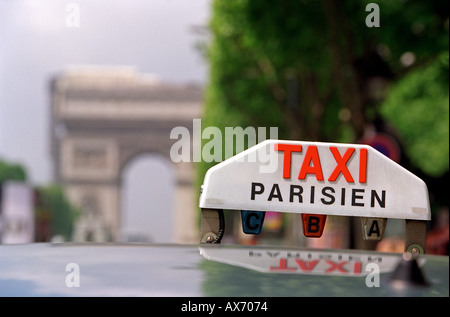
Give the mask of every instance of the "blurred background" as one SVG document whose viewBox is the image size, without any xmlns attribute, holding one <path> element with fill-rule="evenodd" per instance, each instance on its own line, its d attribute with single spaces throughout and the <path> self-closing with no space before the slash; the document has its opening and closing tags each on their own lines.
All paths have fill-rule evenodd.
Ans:
<svg viewBox="0 0 450 317">
<path fill-rule="evenodd" d="M 171 162 L 168 152 L 175 141 L 169 137 L 173 127 L 182 126 L 193 132 L 193 118 L 201 118 L 202 127 L 278 127 L 279 139 L 359 143 L 369 144 L 424 180 L 428 186 L 433 219 L 428 224 L 427 253 L 448 254 L 449 84 L 449 9 L 446 1 L 424 1 L 392 0 L 345 2 L 326 0 L 264 2 L 255 0 L 133 1 L 0 1 L 0 180 L 2 184 L 2 232 L 29 232 L 21 238 L 42 241 L 57 239 L 80 241 L 113 241 L 198 243 L 198 217 L 197 201 L 204 174 L 214 163 L 203 162 L 182 164 Z M 288 244 L 315 247 L 373 249 L 402 252 L 403 222 L 389 220 L 384 239 L 379 243 L 365 243 L 361 238 L 359 218 L 329 217 L 323 238 L 306 240 L 302 235 L 300 218 L 293 214 L 268 214 L 260 236 L 243 235 L 238 213 L 227 212 L 227 230 L 224 242 L 254 244 Z M 366 10 L 369 3 L 376 3 L 378 10 Z M 10 213 L 23 214 L 18 222 Z M 15 240 L 3 237 L 3 243 Z"/>
<path fill-rule="evenodd" d="M 176 182 L 188 183 L 180 178 L 166 152 L 172 142 L 169 136 L 172 127 L 192 123 L 192 117 L 199 118 L 202 99 L 202 88 L 206 81 L 208 65 L 199 48 L 207 39 L 206 29 L 210 13 L 209 0 L 183 1 L 136 0 L 130 1 L 89 0 L 71 1 L 60 0 L 54 1 L 34 0 L 0 1 L 0 181 L 22 181 L 34 192 L 36 226 L 34 225 L 36 241 L 44 241 L 54 238 L 67 240 L 172 242 L 178 239 L 175 235 L 173 211 Z M 191 119 L 171 120 L 173 108 L 186 106 L 193 110 L 183 114 Z M 3 217 L 15 200 L 3 189 Z M 24 232 L 18 223 L 8 225 L 3 218 L 3 232 Z M 171 109 L 171 113 L 165 113 L 162 109 Z M 180 228 L 181 233 L 192 229 Z M 20 195 L 27 196 L 25 188 Z"/>
</svg>

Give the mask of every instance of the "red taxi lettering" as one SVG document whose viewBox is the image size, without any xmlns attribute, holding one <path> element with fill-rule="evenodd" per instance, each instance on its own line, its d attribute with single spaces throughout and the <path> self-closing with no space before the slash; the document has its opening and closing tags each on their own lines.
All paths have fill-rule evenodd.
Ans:
<svg viewBox="0 0 450 317">
<path fill-rule="evenodd" d="M 342 174 L 345 179 L 348 183 L 354 183 L 354 179 L 347 165 L 356 150 L 355 148 L 347 148 L 342 156 L 336 146 L 330 146 L 329 149 L 335 161 L 336 165 L 327 180 L 333 183 Z M 304 180 L 308 174 L 314 175 L 319 182 L 324 180 L 323 172 L 317 146 L 313 145 L 308 146 L 298 175 L 298 179 Z M 292 153 L 294 152 L 301 153 L 303 149 L 301 145 L 276 143 L 274 149 L 277 151 L 283 152 L 283 179 L 291 179 Z M 361 183 L 366 183 L 367 179 L 367 157 L 368 153 L 367 149 L 363 148 L 359 152 L 359 170 L 358 181 Z"/>
<path fill-rule="evenodd" d="M 255 201 L 263 200 L 277 204 L 291 204 L 295 208 L 294 204 L 332 206 L 336 205 L 354 207 L 386 208 L 388 197 L 386 189 L 380 188 L 375 189 L 362 187 L 357 188 L 356 180 L 361 184 L 367 184 L 368 154 L 368 149 L 364 148 L 358 149 L 354 147 L 340 148 L 336 146 L 330 146 L 326 148 L 330 151 L 326 159 L 331 159 L 331 165 L 320 156 L 319 147 L 315 145 L 303 146 L 299 144 L 291 144 L 275 143 L 274 147 L 276 151 L 283 152 L 283 163 L 282 180 L 291 179 L 293 153 L 305 153 L 299 167 L 298 179 L 299 183 L 295 184 L 283 182 L 251 182 L 250 200 Z M 318 217 L 308 219 L 304 218 L 304 233 L 308 236 L 320 236 L 316 222 Z M 349 165 L 355 156 L 359 156 L 359 169 L 350 169 Z M 311 176 L 323 184 L 310 184 L 306 181 L 308 176 Z M 336 183 L 340 178 L 355 187 L 351 188 L 347 186 Z M 326 165 L 328 170 L 323 170 Z"/>
<path fill-rule="evenodd" d="M 366 183 L 367 169 L 367 149 L 364 149 L 364 148 L 360 150 L 360 154 L 359 171 L 359 182 L 362 183 Z"/>
<path fill-rule="evenodd" d="M 291 167 L 291 153 L 294 152 L 301 152 L 302 150 L 302 146 L 300 145 L 280 144 L 275 144 L 275 150 L 278 151 L 282 151 L 284 152 L 283 161 L 283 178 L 285 178 L 290 179 L 291 177 L 291 171 L 290 173 Z"/>
<path fill-rule="evenodd" d="M 319 156 L 318 151 L 316 146 L 309 146 L 307 149 L 298 177 L 298 179 L 304 179 L 306 178 L 306 174 L 313 174 L 315 175 L 317 180 L 322 181 L 324 180 Z"/>
<path fill-rule="evenodd" d="M 349 170 L 348 169 L 346 165 L 349 160 L 353 154 L 355 150 L 354 148 L 348 148 L 342 157 L 341 156 L 337 148 L 335 147 L 330 147 L 330 149 L 337 164 L 335 168 L 328 179 L 328 181 L 335 181 L 340 174 L 342 173 L 345 178 L 347 182 L 353 183 L 354 181 Z"/>
</svg>

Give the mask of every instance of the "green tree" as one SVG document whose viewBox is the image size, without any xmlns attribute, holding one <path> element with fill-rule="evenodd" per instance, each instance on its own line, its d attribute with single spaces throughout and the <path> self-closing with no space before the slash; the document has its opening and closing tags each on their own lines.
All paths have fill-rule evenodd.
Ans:
<svg viewBox="0 0 450 317">
<path fill-rule="evenodd" d="M 79 211 L 73 206 L 70 203 L 66 197 L 62 188 L 57 185 L 50 185 L 46 186 L 41 186 L 36 189 L 38 200 L 36 208 L 37 210 L 37 217 L 43 219 L 49 219 L 51 230 L 51 236 L 59 235 L 63 236 L 66 240 L 70 240 L 72 235 L 72 229 L 74 221 L 79 214 Z"/>
<path fill-rule="evenodd" d="M 222 129 L 226 126 L 279 126 L 279 137 L 286 139 L 346 142 L 360 142 L 368 126 L 380 121 L 397 129 L 404 147 L 406 156 L 411 155 L 411 160 L 403 161 L 434 175 L 448 171 L 448 147 L 441 145 L 448 142 L 448 88 L 448 77 L 437 70 L 448 52 L 448 1 L 407 1 L 379 0 L 380 27 L 367 27 L 366 19 L 370 13 L 365 7 L 372 1 L 293 0 L 275 1 L 241 0 L 214 0 L 210 28 L 212 37 L 207 54 L 210 66 L 210 74 L 205 96 L 203 126 L 215 126 Z M 199 164 L 199 178 L 203 179 L 204 172 L 216 162 Z M 415 119 L 420 128 L 413 129 Z M 443 108 L 447 104 L 447 116 Z"/>
<path fill-rule="evenodd" d="M 386 119 L 394 125 L 399 132 L 404 143 L 406 153 L 414 165 L 420 167 L 427 174 L 438 177 L 448 171 L 449 165 L 449 88 L 449 54 L 445 52 L 430 62 L 416 69 L 394 84 L 386 100 L 381 107 L 381 112 Z"/>
<path fill-rule="evenodd" d="M 379 1 L 381 28 L 370 28 L 364 23 L 368 13 L 365 9 L 369 1 L 345 2 L 310 0 L 312 1 L 284 1 L 270 2 L 249 0 L 213 1 L 213 15 L 210 25 L 213 37 L 208 56 L 211 68 L 210 77 L 206 98 L 206 119 L 220 127 L 225 124 L 268 125 L 279 126 L 283 137 L 302 139 L 345 141 L 355 141 L 363 135 L 365 126 L 370 119 L 367 109 L 375 105 L 370 89 L 370 80 L 377 76 L 396 80 L 409 70 L 402 66 L 401 58 L 406 52 L 413 55 L 417 66 L 434 58 L 443 50 L 448 51 L 448 17 L 441 11 L 448 6 L 440 1 L 428 1 L 405 3 L 401 1 Z"/>
<path fill-rule="evenodd" d="M 21 181 L 25 181 L 27 177 L 25 169 L 19 164 L 11 163 L 4 161 L 5 160 L 0 160 L 0 183 L 1 183 L 8 180 Z"/>
</svg>

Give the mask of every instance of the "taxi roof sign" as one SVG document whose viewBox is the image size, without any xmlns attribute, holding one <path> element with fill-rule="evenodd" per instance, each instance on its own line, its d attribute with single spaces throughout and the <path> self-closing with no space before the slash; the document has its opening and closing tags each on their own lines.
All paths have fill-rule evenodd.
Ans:
<svg viewBox="0 0 450 317">
<path fill-rule="evenodd" d="M 271 140 L 266 140 L 209 169 L 205 176 L 199 207 L 209 209 L 226 209 L 282 212 L 350 216 L 420 220 L 430 220 L 431 216 L 427 186 L 421 179 L 368 145 L 335 143 Z"/>
</svg>

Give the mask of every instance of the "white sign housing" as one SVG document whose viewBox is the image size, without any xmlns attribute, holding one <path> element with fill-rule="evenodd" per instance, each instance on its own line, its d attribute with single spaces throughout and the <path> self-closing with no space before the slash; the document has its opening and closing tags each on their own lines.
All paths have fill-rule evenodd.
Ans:
<svg viewBox="0 0 450 317">
<path fill-rule="evenodd" d="M 200 203 L 200 208 L 247 210 L 368 217 L 422 220 L 430 220 L 431 216 L 427 186 L 421 179 L 368 145 L 274 140 L 267 140 L 209 169 L 205 176 Z"/>
</svg>

